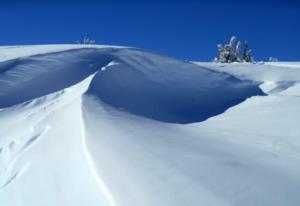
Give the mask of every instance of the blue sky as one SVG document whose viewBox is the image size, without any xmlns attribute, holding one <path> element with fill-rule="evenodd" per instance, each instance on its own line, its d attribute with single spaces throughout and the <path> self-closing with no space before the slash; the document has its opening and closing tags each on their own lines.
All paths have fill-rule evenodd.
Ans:
<svg viewBox="0 0 300 206">
<path fill-rule="evenodd" d="M 115 0 L 107 1 L 79 0 L 75 1 L 65 0 L 39 1 L 35 0 L 27 1 L 16 0 L 6 2 L 2 0 L 0 4 L 0 45 L 72 43 L 83 38 L 86 34 L 91 36 L 99 44 L 125 45 L 147 49 L 182 59 L 208 61 L 212 60 L 216 53 L 216 44 L 227 42 L 232 35 L 236 35 L 241 40 L 249 40 L 256 60 L 265 60 L 270 56 L 276 57 L 283 61 L 300 61 L 300 1 L 295 0 L 277 1 L 240 1 L 233 0 L 229 1 L 214 0 L 208 1 L 184 0 L 163 0 L 143 1 L 131 0 L 127 1 Z"/>
</svg>

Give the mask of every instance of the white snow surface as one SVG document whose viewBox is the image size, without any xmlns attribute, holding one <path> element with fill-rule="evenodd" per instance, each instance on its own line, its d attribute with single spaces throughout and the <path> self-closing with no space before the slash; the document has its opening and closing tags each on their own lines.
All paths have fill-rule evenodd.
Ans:
<svg viewBox="0 0 300 206">
<path fill-rule="evenodd" d="M 33 56 L 34 55 L 51 53 L 56 52 L 79 49 L 88 48 L 126 48 L 128 47 L 120 46 L 103 45 L 85 44 L 58 44 L 54 45 L 34 45 L 14 46 L 0 46 L 0 62 L 6 61 L 23 57 Z"/>
<path fill-rule="evenodd" d="M 195 63 L 185 62 L 138 49 L 104 46 L 74 49 L 77 45 L 46 46 L 0 47 L 0 204 L 7 206 L 64 206 L 68 205 L 109 206 L 193 206 L 197 205 L 208 206 L 275 206 L 298 205 L 300 201 L 299 193 L 300 189 L 300 65 L 296 63 L 244 64 Z M 1 52 L 6 56 L 1 61 Z"/>
</svg>

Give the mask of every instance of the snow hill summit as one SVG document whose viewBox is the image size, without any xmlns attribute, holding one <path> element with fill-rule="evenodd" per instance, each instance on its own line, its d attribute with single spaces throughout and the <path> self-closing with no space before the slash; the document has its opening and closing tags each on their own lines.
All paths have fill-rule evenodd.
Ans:
<svg viewBox="0 0 300 206">
<path fill-rule="evenodd" d="M 300 200 L 299 192 L 300 188 L 300 132 L 298 124 L 300 115 L 300 62 L 282 62 L 252 63 L 249 47 L 244 46 L 243 53 L 241 44 L 234 45 L 235 39 L 220 49 L 217 61 L 212 63 L 183 61 L 140 49 L 127 47 L 95 45 L 91 39 L 85 38 L 88 44 L 66 45 L 12 46 L 0 47 L 0 204 L 7 206 L 83 206 L 167 206 L 199 205 L 236 206 L 270 206 L 297 205 Z M 238 62 L 233 65 L 226 62 Z"/>
</svg>

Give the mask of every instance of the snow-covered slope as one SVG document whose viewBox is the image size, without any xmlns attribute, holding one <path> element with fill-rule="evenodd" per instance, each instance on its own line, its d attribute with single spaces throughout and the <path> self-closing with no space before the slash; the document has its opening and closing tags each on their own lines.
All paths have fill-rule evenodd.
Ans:
<svg viewBox="0 0 300 206">
<path fill-rule="evenodd" d="M 262 90 L 266 93 L 270 94 L 274 93 L 278 93 L 300 82 L 300 64 L 297 62 L 273 62 L 250 64 L 252 63 L 237 63 L 229 64 L 215 63 L 211 63 L 193 62 L 196 64 L 203 67 L 208 68 L 214 71 L 230 74 L 242 80 L 248 80 L 256 82 L 261 84 L 260 86 Z"/>
<path fill-rule="evenodd" d="M 86 93 L 97 97 L 107 104 L 120 108 L 131 113 L 162 121 L 185 123 L 199 121 L 224 111 L 229 107 L 242 101 L 250 96 L 263 94 L 256 84 L 248 81 L 241 81 L 229 75 L 214 72 L 204 68 L 200 68 L 192 63 L 184 62 L 135 49 L 117 48 L 88 49 L 78 49 L 65 52 L 60 52 L 44 55 L 39 55 L 2 62 L 0 69 L 1 75 L 0 84 L 0 107 L 7 107 L 58 91 L 75 84 L 97 72 Z"/>
<path fill-rule="evenodd" d="M 68 205 L 110 206 L 170 205 L 174 206 L 191 205 L 296 205 L 300 200 L 298 193 L 300 186 L 300 131 L 298 127 L 300 108 L 300 87 L 297 67 L 289 68 L 271 65 L 238 64 L 225 65 L 206 63 L 193 64 L 137 49 L 118 47 L 69 48 L 73 46 L 47 46 L 31 47 L 21 47 L 23 53 L 18 56 L 13 56 L 8 53 L 20 48 L 0 48 L 8 56 L 0 64 L 0 202 L 7 206 Z"/>
</svg>

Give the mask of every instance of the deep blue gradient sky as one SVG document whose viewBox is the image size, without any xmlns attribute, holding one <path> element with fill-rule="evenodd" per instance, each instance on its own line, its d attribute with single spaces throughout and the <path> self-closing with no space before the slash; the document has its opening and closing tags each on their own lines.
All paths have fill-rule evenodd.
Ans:
<svg viewBox="0 0 300 206">
<path fill-rule="evenodd" d="M 253 1 L 246 3 L 242 1 L 230 1 L 213 0 L 209 1 L 183 0 L 142 1 L 132 0 L 128 1 L 114 0 L 110 1 L 82 0 L 73 1 L 69 0 L 36 1 L 38 0 L 24 1 L 18 0 L 8 1 L 2 0 L 0 4 L 0 45 L 14 45 L 72 43 L 82 39 L 84 35 L 88 34 L 99 44 L 123 45 L 143 48 L 176 57 L 180 59 L 210 61 L 216 54 L 216 44 L 227 42 L 233 34 L 242 40 L 247 39 L 252 47 L 255 60 L 265 60 L 270 56 L 276 57 L 283 61 L 300 61 L 300 1 L 295 0 Z"/>
</svg>

